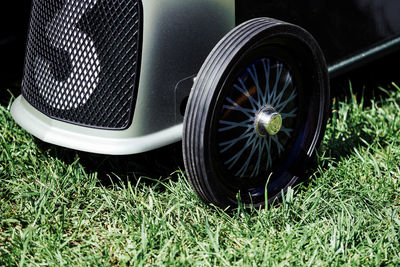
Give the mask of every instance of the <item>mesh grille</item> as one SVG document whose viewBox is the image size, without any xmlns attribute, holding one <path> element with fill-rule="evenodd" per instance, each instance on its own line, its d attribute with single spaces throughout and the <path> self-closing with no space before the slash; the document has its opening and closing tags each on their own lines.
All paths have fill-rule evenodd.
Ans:
<svg viewBox="0 0 400 267">
<path fill-rule="evenodd" d="M 140 57 L 141 29 L 142 20 L 140 0 L 35 0 L 33 2 L 25 63 L 22 93 L 25 99 L 38 110 L 50 117 L 71 123 L 89 127 L 111 129 L 126 129 L 130 125 L 136 100 L 138 76 Z"/>
</svg>

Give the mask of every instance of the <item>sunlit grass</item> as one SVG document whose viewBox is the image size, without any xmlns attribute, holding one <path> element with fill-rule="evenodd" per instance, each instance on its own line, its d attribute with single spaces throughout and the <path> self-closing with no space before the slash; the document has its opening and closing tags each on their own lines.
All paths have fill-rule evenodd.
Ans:
<svg viewBox="0 0 400 267">
<path fill-rule="evenodd" d="M 192 192 L 182 172 L 178 170 L 169 177 L 137 178 L 132 175 L 118 175 L 89 171 L 77 156 L 72 160 L 66 160 L 61 156 L 56 157 L 49 149 L 38 145 L 32 137 L 14 123 L 6 107 L 0 107 L 0 144 L 0 265 L 89 265 L 104 264 L 167 265 L 172 264 L 225 266 L 230 265 L 356 265 L 400 264 L 400 89 L 394 85 L 380 97 L 367 101 L 351 92 L 345 100 L 334 100 L 333 115 L 328 127 L 318 160 L 318 168 L 311 174 L 310 181 L 288 191 L 282 202 L 267 209 L 246 211 L 240 206 L 232 215 L 205 205 Z"/>
</svg>

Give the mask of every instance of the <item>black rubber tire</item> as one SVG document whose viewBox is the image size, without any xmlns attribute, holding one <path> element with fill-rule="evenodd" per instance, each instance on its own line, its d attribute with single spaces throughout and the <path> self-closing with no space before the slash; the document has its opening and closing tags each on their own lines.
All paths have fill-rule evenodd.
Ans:
<svg viewBox="0 0 400 267">
<path fill-rule="evenodd" d="M 318 147 L 322 138 L 330 109 L 330 103 L 329 82 L 326 64 L 322 51 L 312 36 L 300 27 L 270 18 L 256 18 L 239 25 L 225 36 L 216 46 L 205 61 L 199 72 L 190 95 L 184 120 L 183 141 L 183 152 L 184 162 L 188 178 L 198 196 L 208 204 L 213 204 L 222 208 L 237 206 L 238 198 L 247 206 L 260 206 L 265 205 L 266 195 L 269 202 L 280 196 L 282 190 L 286 191 L 289 186 L 293 185 L 304 172 L 307 165 L 313 156 L 315 148 Z M 285 55 L 286 63 L 297 71 L 303 80 L 303 87 L 308 89 L 303 94 L 307 96 L 307 105 L 303 107 L 306 129 L 300 134 L 307 135 L 300 148 L 296 150 L 296 162 L 291 161 L 290 166 L 281 171 L 277 170 L 274 177 L 281 172 L 282 176 L 273 179 L 282 180 L 274 190 L 267 188 L 268 174 L 267 172 L 258 185 L 268 189 L 263 196 L 255 197 L 247 197 L 249 188 L 237 184 L 237 189 L 226 189 L 225 186 L 230 183 L 230 178 L 222 177 L 216 162 L 215 123 L 225 93 L 234 77 L 231 75 L 237 75 L 240 64 L 246 61 L 248 56 L 255 53 L 263 54 L 263 50 L 270 54 L 279 53 Z M 233 196 L 240 192 L 240 197 Z"/>
</svg>

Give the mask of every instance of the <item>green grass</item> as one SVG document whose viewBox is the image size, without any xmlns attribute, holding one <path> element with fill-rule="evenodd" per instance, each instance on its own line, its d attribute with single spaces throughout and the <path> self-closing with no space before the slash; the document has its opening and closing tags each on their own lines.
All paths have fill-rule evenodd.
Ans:
<svg viewBox="0 0 400 267">
<path fill-rule="evenodd" d="M 335 100 L 333 117 L 329 124 L 318 161 L 318 169 L 311 173 L 310 182 L 289 190 L 282 202 L 267 209 L 245 211 L 241 206 L 230 215 L 220 210 L 204 205 L 193 192 L 181 171 L 174 172 L 171 177 L 138 178 L 131 174 L 117 176 L 112 173 L 92 171 L 83 164 L 78 155 L 71 161 L 55 155 L 54 150 L 39 144 L 28 134 L 14 123 L 6 107 L 0 107 L 0 154 L 0 265 L 147 265 L 192 265 L 203 266 L 250 265 L 254 266 L 267 265 L 400 265 L 400 89 L 394 85 L 383 96 L 367 102 L 353 94 L 341 101 Z"/>
</svg>

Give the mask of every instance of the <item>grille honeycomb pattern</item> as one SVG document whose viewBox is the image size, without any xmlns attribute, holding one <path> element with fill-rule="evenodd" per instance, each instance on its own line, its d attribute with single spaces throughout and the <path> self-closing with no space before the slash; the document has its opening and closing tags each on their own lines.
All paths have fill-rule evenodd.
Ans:
<svg viewBox="0 0 400 267">
<path fill-rule="evenodd" d="M 140 58 L 142 17 L 140 0 L 33 0 L 30 27 L 27 45 L 22 91 L 24 98 L 38 110 L 51 118 L 83 126 L 107 129 L 125 129 L 130 126 L 136 100 Z"/>
</svg>

